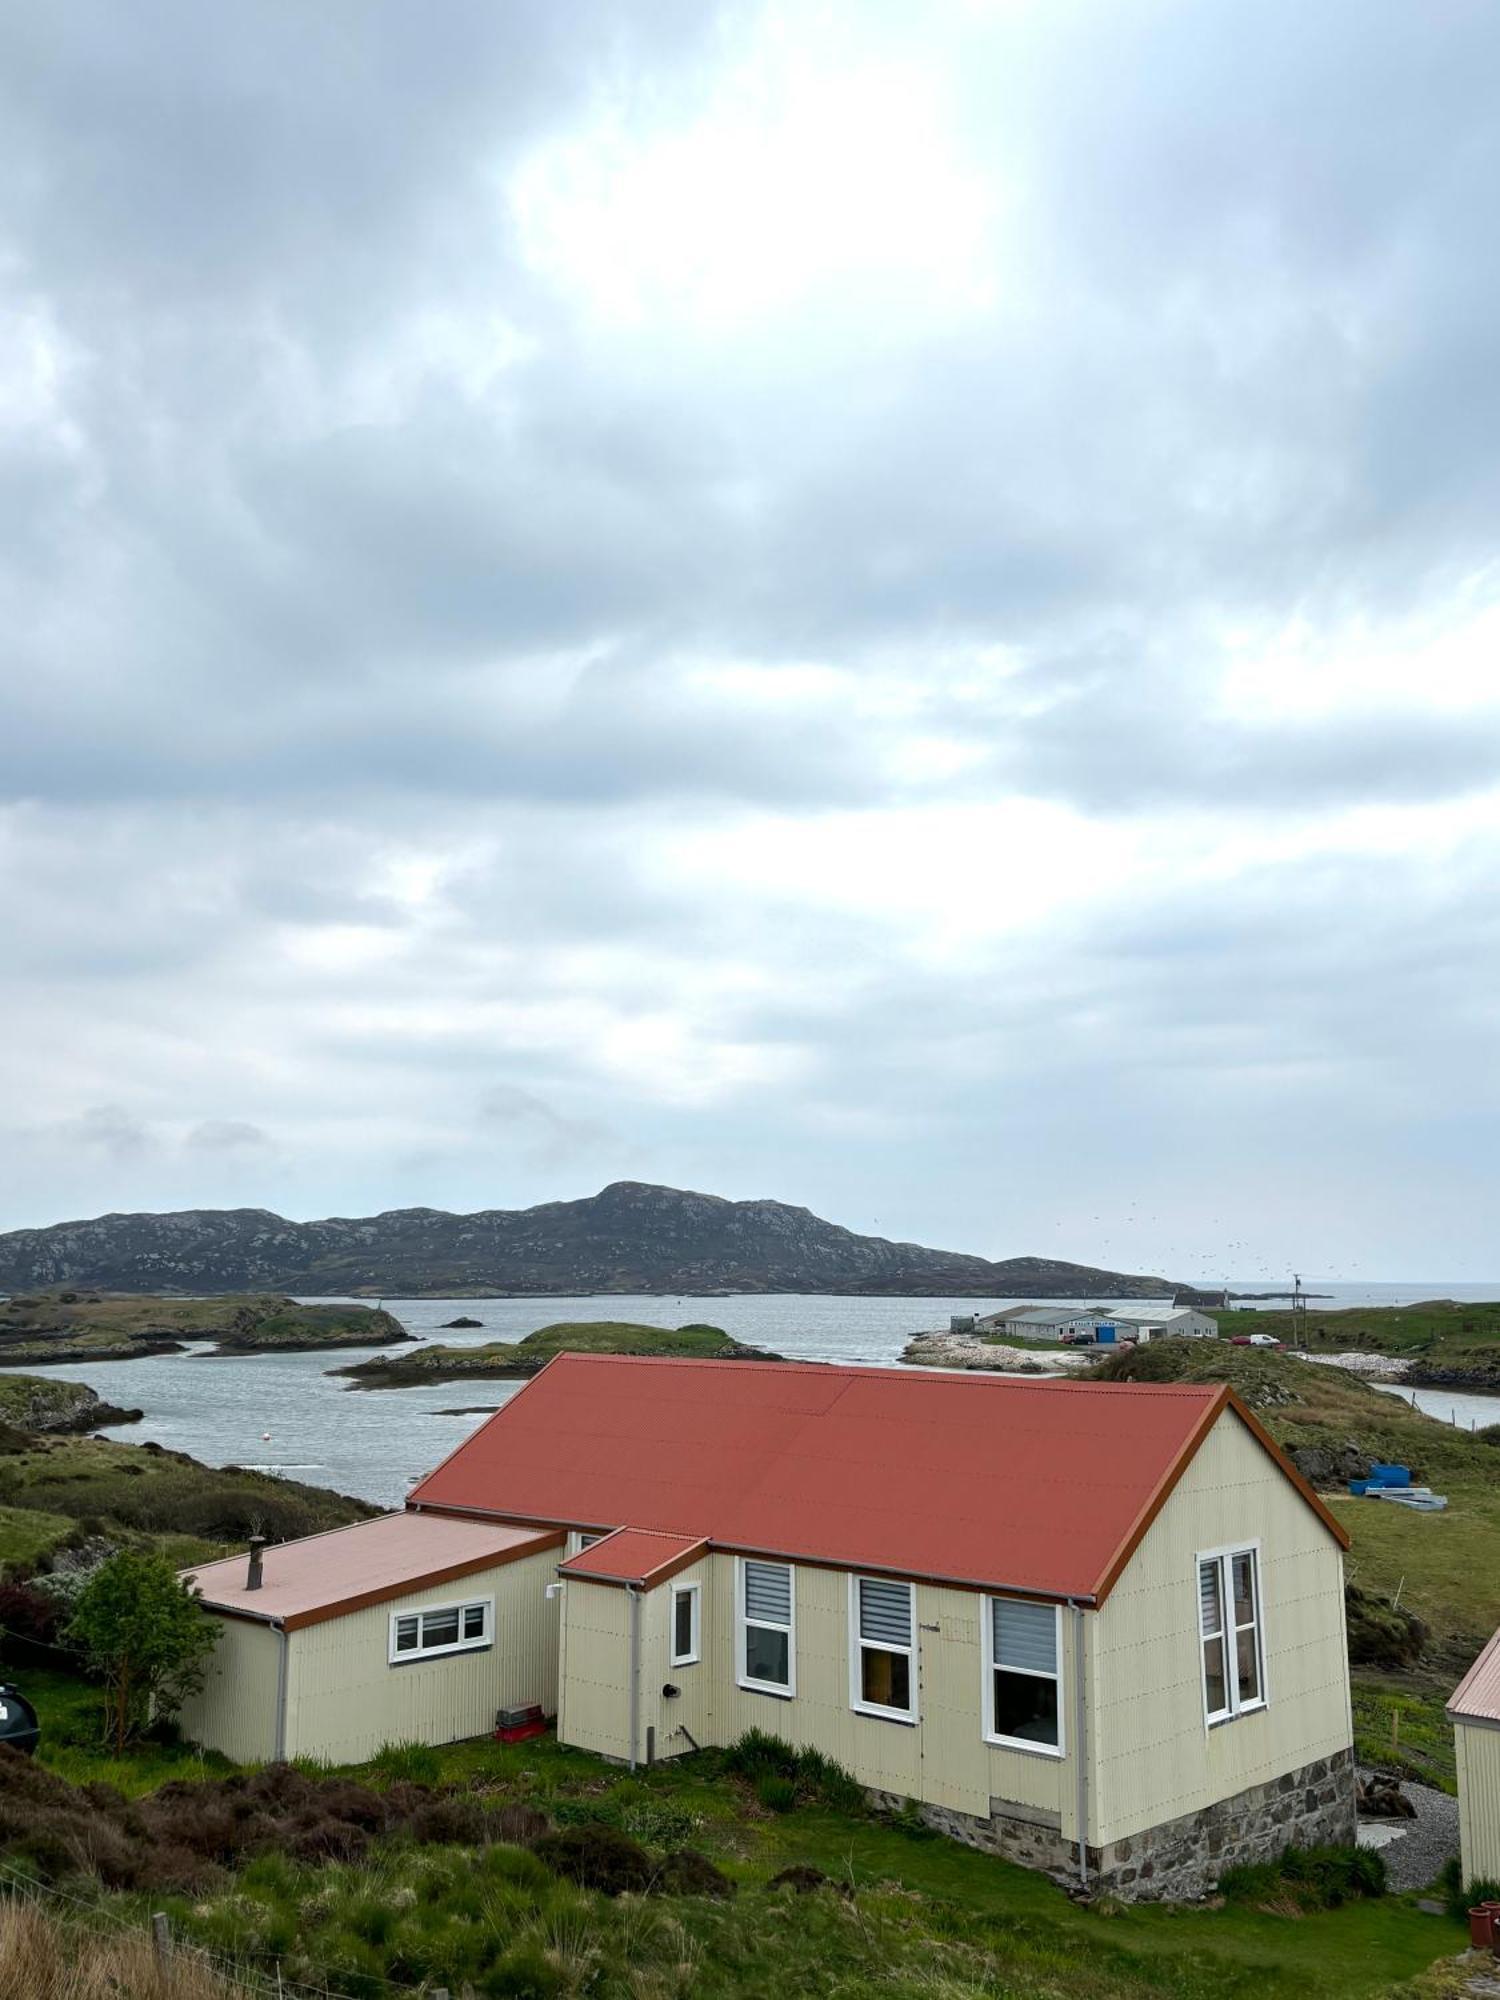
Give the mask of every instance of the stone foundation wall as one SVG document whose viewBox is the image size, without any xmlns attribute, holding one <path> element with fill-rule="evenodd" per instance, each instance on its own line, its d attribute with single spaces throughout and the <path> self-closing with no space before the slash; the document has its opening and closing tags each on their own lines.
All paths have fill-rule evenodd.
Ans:
<svg viewBox="0 0 1500 2000">
<path fill-rule="evenodd" d="M 1106 1846 L 1097 1863 L 1104 1887 L 1125 1899 L 1185 1899 L 1207 1895 L 1227 1868 L 1272 1859 L 1286 1846 L 1349 1845 L 1355 1840 L 1355 1777 L 1352 1750 L 1348 1749 L 1190 1814 Z"/>
<path fill-rule="evenodd" d="M 1078 1878 L 1077 1845 L 1062 1835 L 1060 1815 L 999 1800 L 991 1800 L 992 1812 L 987 1820 L 949 1808 L 916 1802 L 921 1821 L 947 1836 L 1022 1866 L 1031 1867 L 1073 1885 Z M 868 1795 L 879 1810 L 900 1810 L 910 1802 L 894 1794 L 873 1791 Z"/>
<path fill-rule="evenodd" d="M 1346 1845 L 1355 1839 L 1355 1778 L 1352 1751 L 1348 1749 L 1197 1811 L 1088 1852 L 1090 1889 L 1130 1900 L 1190 1900 L 1211 1893 L 1221 1873 L 1230 1867 L 1272 1859 L 1286 1846 Z M 917 1805 L 922 1821 L 948 1836 L 1012 1862 L 1037 1869 L 1070 1886 L 1078 1885 L 1077 1844 L 1063 1837 L 1059 1816 L 992 1799 L 987 1820 L 935 1805 Z M 892 1794 L 873 1792 L 874 1804 L 894 1811 L 908 1803 Z"/>
</svg>

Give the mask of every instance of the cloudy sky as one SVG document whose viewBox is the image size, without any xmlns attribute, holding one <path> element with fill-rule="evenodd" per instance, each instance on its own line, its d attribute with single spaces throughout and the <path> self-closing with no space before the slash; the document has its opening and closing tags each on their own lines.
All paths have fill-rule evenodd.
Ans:
<svg viewBox="0 0 1500 2000">
<path fill-rule="evenodd" d="M 1195 1276 L 1493 1277 L 1500 1175 L 1500 452 L 1497 435 L 1500 12 L 1485 0 L 724 5 L 685 0 L 115 6 L 33 2 L 0 17 L 0 1229 L 118 1208 L 259 1204 L 301 1217 L 404 1205 L 521 1206 L 632 1177 L 800 1202 L 854 1227 L 997 1255 L 1034 1251 Z"/>
</svg>

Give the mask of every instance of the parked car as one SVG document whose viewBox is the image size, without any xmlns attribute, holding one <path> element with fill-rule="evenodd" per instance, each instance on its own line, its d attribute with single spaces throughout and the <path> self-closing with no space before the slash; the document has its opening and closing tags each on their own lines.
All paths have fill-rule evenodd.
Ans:
<svg viewBox="0 0 1500 2000">
<path fill-rule="evenodd" d="M 1231 1336 L 1231 1344 L 1242 1345 L 1249 1345 L 1260 1348 L 1282 1349 L 1285 1345 L 1282 1341 L 1271 1335 L 1263 1333 Z"/>
</svg>

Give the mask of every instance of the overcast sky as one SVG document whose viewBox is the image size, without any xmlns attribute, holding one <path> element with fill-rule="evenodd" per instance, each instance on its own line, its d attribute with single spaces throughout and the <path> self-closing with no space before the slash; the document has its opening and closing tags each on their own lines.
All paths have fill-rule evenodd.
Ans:
<svg viewBox="0 0 1500 2000">
<path fill-rule="evenodd" d="M 1186 1276 L 1494 1277 L 1500 1182 L 1500 266 L 1500 12 L 1489 0 L 726 5 L 698 1 L 23 5 L 0 14 L 0 1227 L 119 1209 L 258 1204 L 300 1217 L 402 1206 L 522 1206 L 630 1177 L 803 1203 L 853 1227 L 996 1255 L 1038 1252 Z"/>
</svg>

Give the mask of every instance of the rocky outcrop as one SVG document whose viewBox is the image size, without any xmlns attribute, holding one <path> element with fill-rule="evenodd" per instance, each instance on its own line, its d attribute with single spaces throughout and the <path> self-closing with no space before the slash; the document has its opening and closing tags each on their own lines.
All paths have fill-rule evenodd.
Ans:
<svg viewBox="0 0 1500 2000">
<path fill-rule="evenodd" d="M 17 1432 L 51 1434 L 87 1433 L 106 1426 L 139 1421 L 143 1413 L 138 1409 L 128 1410 L 107 1403 L 88 1385 L 32 1376 L 12 1375 L 0 1378 L 0 1421 Z"/>
<path fill-rule="evenodd" d="M 852 1233 L 801 1208 L 767 1200 L 741 1202 L 638 1182 L 620 1182 L 585 1200 L 462 1215 L 424 1208 L 393 1211 L 369 1218 L 293 1223 L 264 1210 L 197 1210 L 166 1214 L 121 1214 L 0 1235 L 0 1291 L 70 1284 L 136 1292 L 194 1294 L 276 1289 L 297 1293 L 424 1296 L 756 1292 L 1001 1297 L 1164 1297 L 1179 1289 L 1165 1279 L 1029 1257 L 997 1261 Z"/>
</svg>

